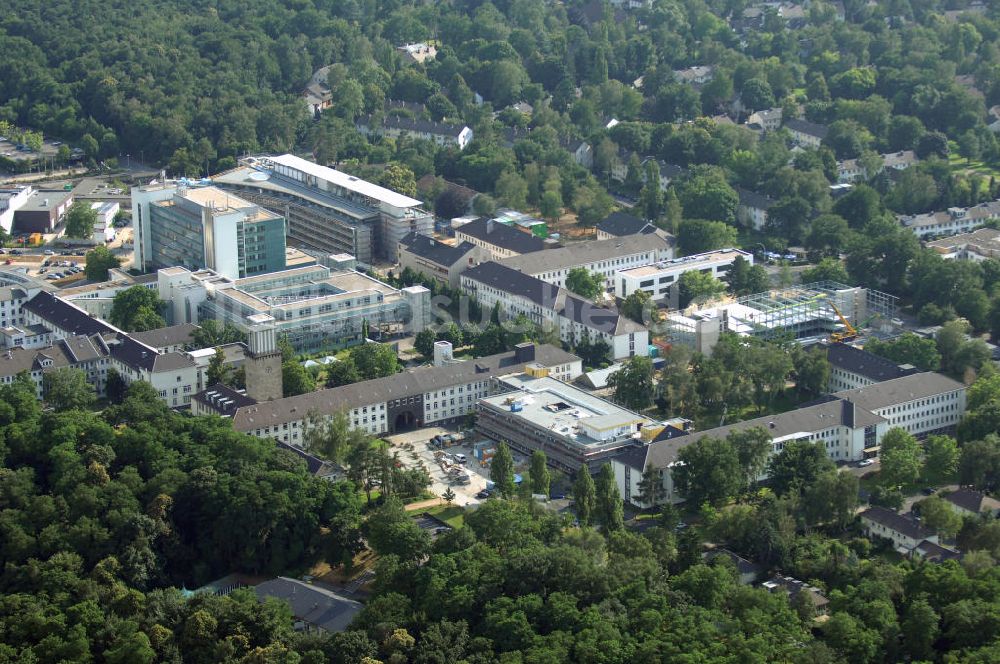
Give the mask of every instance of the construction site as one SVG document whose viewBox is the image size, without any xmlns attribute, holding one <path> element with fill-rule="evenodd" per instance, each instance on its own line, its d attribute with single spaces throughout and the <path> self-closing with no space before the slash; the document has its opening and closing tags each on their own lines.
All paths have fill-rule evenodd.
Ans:
<svg viewBox="0 0 1000 664">
<path fill-rule="evenodd" d="M 673 343 L 686 345 L 708 355 L 723 332 L 766 339 L 786 338 L 807 345 L 825 340 L 850 341 L 866 334 L 881 334 L 890 331 L 895 317 L 898 297 L 873 289 L 849 286 L 836 282 L 824 281 L 768 291 L 737 298 L 732 298 L 696 305 L 666 314 L 661 333 Z"/>
</svg>

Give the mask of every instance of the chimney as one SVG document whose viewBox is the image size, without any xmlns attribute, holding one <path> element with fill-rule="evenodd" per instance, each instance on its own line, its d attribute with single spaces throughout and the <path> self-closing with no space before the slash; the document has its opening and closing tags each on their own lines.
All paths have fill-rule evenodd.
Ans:
<svg viewBox="0 0 1000 664">
<path fill-rule="evenodd" d="M 856 418 L 856 407 L 854 402 L 846 399 L 842 401 L 842 418 L 844 425 L 852 428 L 855 426 Z"/>
<path fill-rule="evenodd" d="M 486 232 L 488 233 L 492 233 L 494 229 L 494 226 L 495 222 L 493 219 L 489 219 L 486 223 Z"/>
</svg>

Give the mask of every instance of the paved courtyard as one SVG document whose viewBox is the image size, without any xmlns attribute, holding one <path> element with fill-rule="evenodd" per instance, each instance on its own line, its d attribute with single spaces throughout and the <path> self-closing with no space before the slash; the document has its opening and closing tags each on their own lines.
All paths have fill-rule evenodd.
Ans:
<svg viewBox="0 0 1000 664">
<path fill-rule="evenodd" d="M 437 496 L 442 496 L 449 486 L 456 495 L 453 503 L 461 506 L 476 505 L 481 501 L 475 497 L 477 493 L 484 489 L 489 479 L 489 464 L 482 465 L 475 457 L 473 451 L 473 444 L 483 439 L 473 436 L 442 450 L 453 457 L 464 453 L 467 462 L 461 466 L 471 475 L 471 483 L 463 485 L 452 482 L 447 469 L 456 464 L 446 458 L 443 465 L 435 456 L 435 452 L 439 449 L 432 446 L 430 442 L 433 436 L 456 433 L 447 429 L 439 427 L 428 427 L 418 430 L 384 437 L 392 446 L 392 451 L 398 452 L 401 463 L 407 468 L 421 466 L 428 472 L 433 482 L 429 490 Z M 515 453 L 515 472 L 526 475 L 527 469 L 527 460 Z"/>
</svg>

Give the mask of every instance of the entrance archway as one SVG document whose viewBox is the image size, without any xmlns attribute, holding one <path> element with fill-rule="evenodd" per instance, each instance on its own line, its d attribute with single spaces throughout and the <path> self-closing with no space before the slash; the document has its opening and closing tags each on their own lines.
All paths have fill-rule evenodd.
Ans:
<svg viewBox="0 0 1000 664">
<path fill-rule="evenodd" d="M 394 422 L 394 432 L 398 433 L 411 431 L 417 428 L 417 420 L 413 413 L 407 410 L 396 415 Z"/>
</svg>

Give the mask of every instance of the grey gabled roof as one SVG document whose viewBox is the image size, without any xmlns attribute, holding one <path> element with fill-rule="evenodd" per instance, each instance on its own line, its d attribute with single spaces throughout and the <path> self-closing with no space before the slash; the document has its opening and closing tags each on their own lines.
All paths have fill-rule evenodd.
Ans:
<svg viewBox="0 0 1000 664">
<path fill-rule="evenodd" d="M 559 296 L 560 288 L 517 270 L 493 261 L 487 261 L 465 271 L 462 276 L 497 289 L 522 296 L 541 306 L 548 308 L 554 307 Z"/>
<path fill-rule="evenodd" d="M 856 347 L 841 343 L 831 343 L 827 349 L 827 358 L 831 366 L 859 375 L 877 382 L 891 380 L 919 372 L 913 367 L 904 368 L 887 359 Z"/>
<path fill-rule="evenodd" d="M 492 220 L 481 218 L 457 228 L 455 234 L 464 234 L 482 241 L 519 254 L 526 254 L 543 250 L 546 246 L 544 240 L 533 235 Z"/>
<path fill-rule="evenodd" d="M 765 429 L 772 439 L 799 433 L 814 433 L 837 425 L 847 425 L 858 428 L 877 424 L 884 419 L 844 399 L 833 398 L 785 412 L 736 423 L 651 443 L 646 450 L 646 455 L 641 466 L 637 465 L 638 458 L 628 457 L 634 468 L 645 468 L 647 464 L 662 468 L 677 461 L 680 450 L 703 437 L 725 438 L 729 433 L 756 427 Z"/>
<path fill-rule="evenodd" d="M 464 259 L 470 251 L 475 250 L 475 245 L 468 242 L 463 242 L 456 245 L 450 245 L 436 240 L 430 236 L 414 233 L 409 233 L 398 242 L 407 252 L 424 259 L 434 264 L 447 268 Z"/>
<path fill-rule="evenodd" d="M 647 235 L 630 235 L 603 240 L 593 240 L 556 248 L 547 249 L 543 255 L 527 256 L 515 256 L 502 259 L 501 263 L 506 266 L 530 274 L 537 274 L 552 270 L 559 270 L 587 264 L 599 261 L 622 257 L 652 251 L 665 251 L 673 247 L 673 235 L 652 233 Z"/>
<path fill-rule="evenodd" d="M 951 493 L 943 496 L 943 499 L 953 504 L 958 507 L 971 512 L 977 513 L 981 512 L 985 508 L 993 510 L 1000 508 L 1000 502 L 978 491 L 968 488 L 961 488 Z"/>
<path fill-rule="evenodd" d="M 718 557 L 726 558 L 734 564 L 739 574 L 758 574 L 761 570 L 760 566 L 740 556 L 729 549 L 721 548 L 716 548 L 705 553 L 703 557 L 707 561 L 711 561 Z"/>
<path fill-rule="evenodd" d="M 136 332 L 130 333 L 130 336 L 142 343 L 155 348 L 159 348 L 182 344 L 190 343 L 195 332 L 200 328 L 196 325 L 187 323 L 141 332 Z"/>
<path fill-rule="evenodd" d="M 784 121 L 784 126 L 791 130 L 818 138 L 821 140 L 825 139 L 829 130 L 827 126 L 796 118 L 792 118 Z"/>
<path fill-rule="evenodd" d="M 48 292 L 42 291 L 23 304 L 22 308 L 38 316 L 54 327 L 73 335 L 88 335 L 118 332 L 116 328 L 89 314 L 84 310 Z"/>
<path fill-rule="evenodd" d="M 418 395 L 471 381 L 478 375 L 482 375 L 484 380 L 495 375 L 514 373 L 529 360 L 518 361 L 513 351 L 438 367 L 417 367 L 386 377 L 334 388 L 325 389 L 239 408 L 234 417 L 234 429 L 245 432 L 305 419 L 310 412 L 329 415 L 356 407 Z M 579 359 L 575 355 L 549 345 L 534 346 L 534 360 L 546 366 L 570 363 Z"/>
<path fill-rule="evenodd" d="M 873 411 L 893 405 L 903 404 L 918 399 L 930 397 L 965 389 L 965 384 L 935 372 L 921 372 L 855 389 L 838 392 L 834 396 L 840 398 L 848 399 L 854 402 L 861 408 Z"/>
<path fill-rule="evenodd" d="M 618 237 L 631 235 L 644 234 L 655 232 L 656 227 L 648 222 L 633 215 L 621 211 L 617 211 L 610 214 L 596 226 L 598 230 Z"/>
<path fill-rule="evenodd" d="M 324 588 L 286 577 L 278 577 L 255 586 L 256 595 L 261 602 L 271 597 L 288 603 L 295 618 L 328 632 L 343 632 L 363 607 L 359 602 L 344 597 Z"/>
<path fill-rule="evenodd" d="M 739 198 L 739 205 L 751 208 L 766 210 L 775 205 L 776 201 L 765 195 L 738 187 L 737 191 Z"/>
<path fill-rule="evenodd" d="M 28 372 L 40 370 L 45 371 L 68 367 L 81 362 L 97 359 L 104 355 L 103 350 L 95 346 L 96 340 L 83 336 L 75 336 L 60 340 L 47 347 L 31 349 L 17 347 L 0 351 L 0 377 L 12 377 L 24 371 Z M 49 359 L 53 362 L 50 367 L 43 367 L 42 362 Z"/>
<path fill-rule="evenodd" d="M 902 515 L 892 510 L 879 506 L 874 506 L 861 513 L 861 518 L 869 520 L 912 539 L 923 540 L 933 535 L 925 529 L 915 520 L 911 517 Z"/>
<path fill-rule="evenodd" d="M 593 303 L 567 290 L 511 268 L 503 264 L 490 261 L 479 265 L 464 272 L 463 277 L 505 292 L 525 297 L 541 307 L 551 310 L 568 319 L 604 333 L 615 335 L 638 332 L 647 329 L 637 323 L 621 315 L 616 311 Z"/>
</svg>

